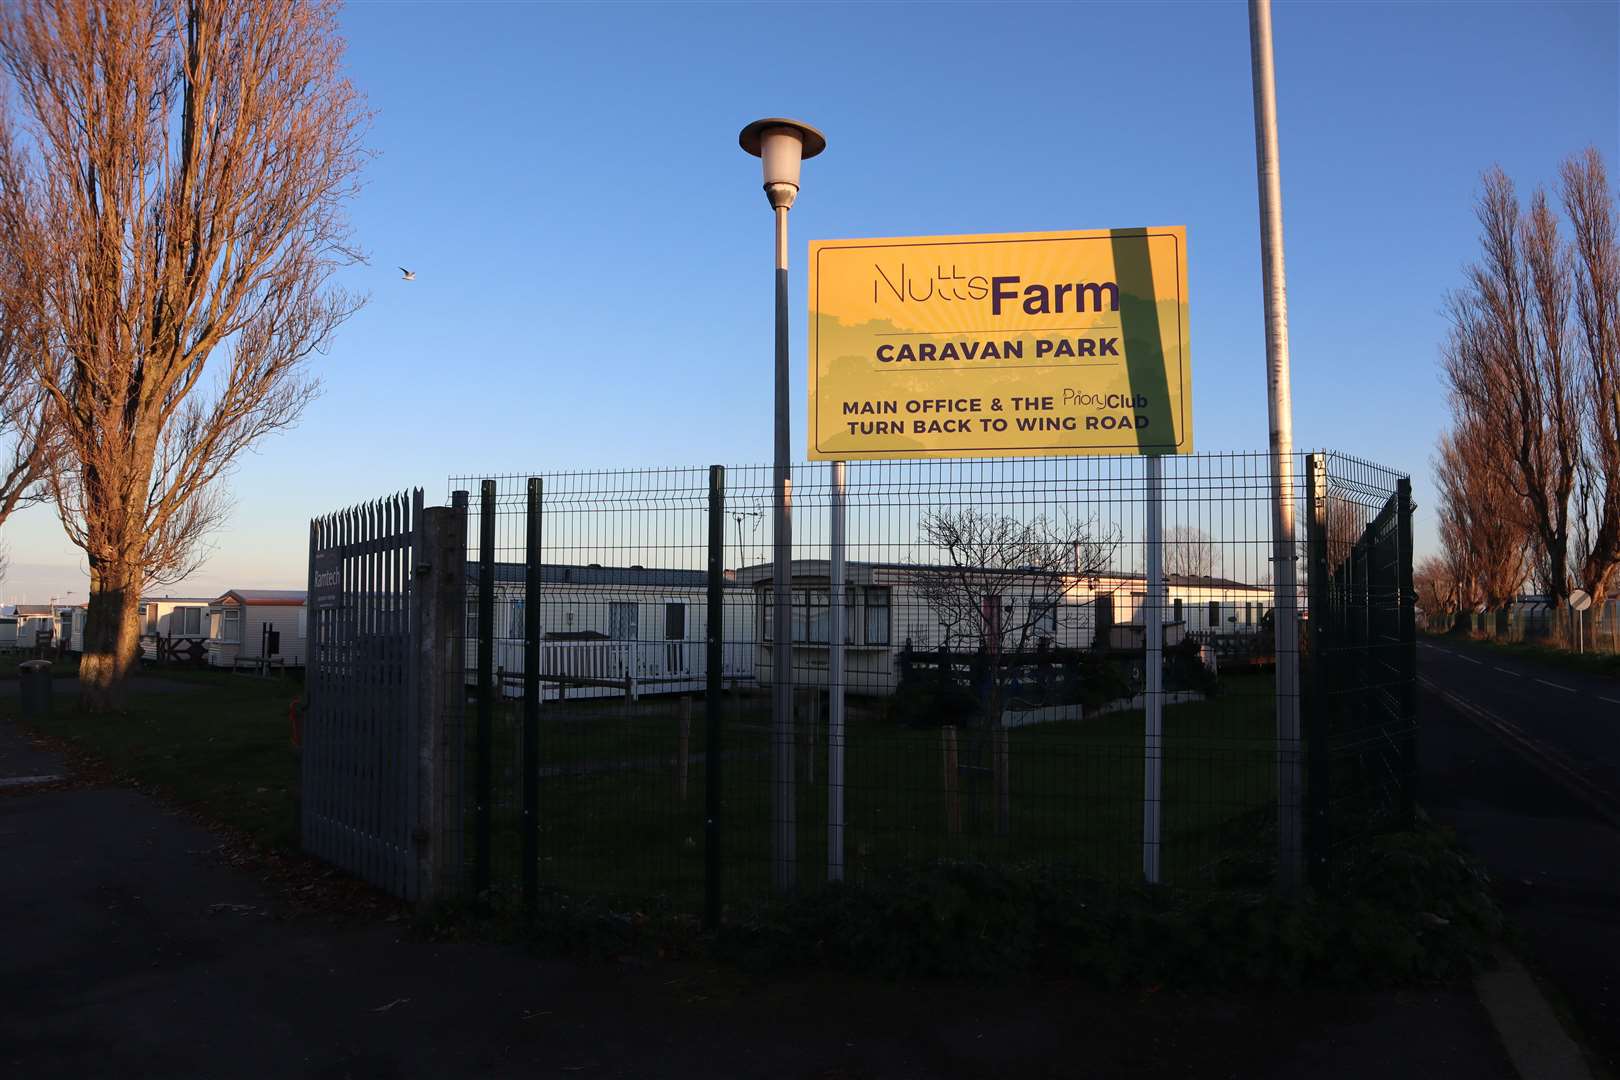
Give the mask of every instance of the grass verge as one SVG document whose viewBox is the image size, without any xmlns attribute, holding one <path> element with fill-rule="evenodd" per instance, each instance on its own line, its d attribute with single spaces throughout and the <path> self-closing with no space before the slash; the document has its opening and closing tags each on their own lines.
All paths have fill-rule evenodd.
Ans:
<svg viewBox="0 0 1620 1080">
<path fill-rule="evenodd" d="M 242 833 L 257 843 L 276 850 L 296 850 L 296 758 L 290 743 L 288 706 L 301 689 L 297 683 L 199 671 L 161 679 L 146 679 L 131 687 L 126 712 L 114 715 L 94 715 L 78 711 L 70 679 L 56 680 L 53 713 L 47 720 L 30 723 L 34 731 L 60 740 L 71 751 L 96 761 L 114 776 L 154 790 L 168 800 Z M 15 713 L 17 698 L 0 698 L 0 708 Z"/>
</svg>

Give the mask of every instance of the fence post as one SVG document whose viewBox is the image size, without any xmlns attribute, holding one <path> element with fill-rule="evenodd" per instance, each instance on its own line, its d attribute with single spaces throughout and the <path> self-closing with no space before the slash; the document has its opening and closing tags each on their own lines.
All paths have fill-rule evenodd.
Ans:
<svg viewBox="0 0 1620 1080">
<path fill-rule="evenodd" d="M 1415 609 L 1415 590 L 1413 582 L 1412 525 L 1413 507 L 1410 478 L 1402 477 L 1397 483 L 1398 531 L 1398 604 L 1402 719 L 1405 724 L 1400 812 L 1404 825 L 1409 828 L 1415 823 L 1416 789 L 1418 778 L 1417 735 L 1417 675 Z"/>
<path fill-rule="evenodd" d="M 527 483 L 526 526 L 526 571 L 524 601 L 524 639 L 523 778 L 522 782 L 523 816 L 522 846 L 524 862 L 522 881 L 525 910 L 532 915 L 538 907 L 539 815 L 539 751 L 540 683 L 539 678 L 542 587 L 542 479 L 532 476 Z"/>
<path fill-rule="evenodd" d="M 722 834 L 721 830 L 723 754 L 724 556 L 725 471 L 723 466 L 713 465 L 709 472 L 708 518 L 707 609 L 705 627 L 706 650 L 705 741 L 704 775 L 705 793 L 705 928 L 712 931 L 718 928 L 722 909 Z"/>
<path fill-rule="evenodd" d="M 1329 612 L 1331 606 L 1327 542 L 1327 480 L 1325 456 L 1319 452 L 1307 455 L 1307 598 L 1309 618 L 1309 652 L 1308 707 L 1304 714 L 1307 762 L 1306 804 L 1307 818 L 1305 837 L 1308 879 L 1318 888 L 1324 887 L 1331 841 L 1329 811 L 1331 775 L 1329 738 L 1333 704 L 1331 672 L 1333 643 Z"/>
<path fill-rule="evenodd" d="M 954 837 L 961 833 L 961 813 L 959 791 L 959 765 L 957 731 L 955 725 L 943 725 L 941 729 L 943 762 L 943 784 L 947 834 Z"/>
<path fill-rule="evenodd" d="M 423 513 L 423 536 L 412 590 L 413 624 L 421 629 L 416 639 L 418 691 L 422 719 L 418 752 L 418 871 L 423 901 L 443 900 L 458 894 L 462 888 L 464 817 L 463 766 L 465 750 L 465 642 L 467 492 L 455 492 L 452 506 L 428 508 Z"/>
<path fill-rule="evenodd" d="M 496 485 L 495 480 L 483 480 L 480 489 L 479 579 L 477 633 L 478 690 L 475 779 L 475 894 L 481 901 L 490 889 L 492 823 L 491 818 L 492 778 L 494 663 L 493 659 L 494 611 L 494 568 Z"/>
</svg>

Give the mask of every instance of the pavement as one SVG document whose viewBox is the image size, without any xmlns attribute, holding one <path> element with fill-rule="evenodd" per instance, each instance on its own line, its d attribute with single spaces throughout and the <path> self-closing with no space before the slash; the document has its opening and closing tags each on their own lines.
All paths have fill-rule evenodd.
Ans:
<svg viewBox="0 0 1620 1080">
<path fill-rule="evenodd" d="M 1186 994 L 1148 989 L 1104 993 L 1064 982 L 892 984 L 825 976 L 762 979 L 690 962 L 590 962 L 543 958 L 496 946 L 412 941 L 404 923 L 299 914 L 264 876 L 219 858 L 220 838 L 141 792 L 82 779 L 67 785 L 17 787 L 0 794 L 0 1073 L 19 1078 L 70 1076 L 389 1078 L 462 1076 L 875 1078 L 1000 1077 L 1514 1077 L 1516 1073 L 1483 1005 L 1468 986 L 1374 993 Z M 0 775 L 73 773 L 68 764 L 19 733 L 0 706 Z"/>
<path fill-rule="evenodd" d="M 1620 827 L 1620 681 L 1508 657 L 1490 647 L 1447 638 L 1424 641 L 1418 652 L 1424 686 L 1420 752 L 1422 768 L 1420 800 L 1433 818 L 1454 827 L 1462 840 L 1493 871 L 1504 907 L 1522 937 L 1523 958 L 1551 992 L 1555 1004 L 1573 1021 L 1595 1066 L 1620 1076 Z"/>
</svg>

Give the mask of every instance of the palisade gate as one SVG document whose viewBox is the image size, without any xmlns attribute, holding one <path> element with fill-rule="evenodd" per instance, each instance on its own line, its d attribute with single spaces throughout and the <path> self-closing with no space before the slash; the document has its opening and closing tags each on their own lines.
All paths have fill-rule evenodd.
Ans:
<svg viewBox="0 0 1620 1080">
<path fill-rule="evenodd" d="M 397 896 L 414 901 L 449 895 L 459 878 L 461 686 L 465 508 L 424 508 L 421 488 L 325 515 L 311 522 L 309 544 L 309 643 L 301 768 L 301 838 L 304 849 Z"/>
</svg>

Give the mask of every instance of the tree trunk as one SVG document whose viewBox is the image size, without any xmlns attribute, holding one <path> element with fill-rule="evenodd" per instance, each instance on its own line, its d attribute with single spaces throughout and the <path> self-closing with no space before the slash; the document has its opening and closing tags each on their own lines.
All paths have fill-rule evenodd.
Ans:
<svg viewBox="0 0 1620 1080">
<path fill-rule="evenodd" d="M 96 713 L 119 711 L 123 708 L 125 680 L 137 663 L 139 644 L 138 610 L 142 577 L 138 568 L 127 565 L 120 567 L 100 567 L 94 573 L 95 584 L 90 595 L 84 634 L 84 648 L 80 663 L 81 709 Z"/>
</svg>

